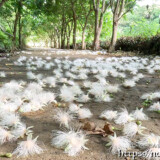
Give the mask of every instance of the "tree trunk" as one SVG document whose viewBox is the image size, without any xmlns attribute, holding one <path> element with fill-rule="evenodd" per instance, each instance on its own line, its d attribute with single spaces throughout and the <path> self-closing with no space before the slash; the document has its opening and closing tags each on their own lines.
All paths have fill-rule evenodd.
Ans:
<svg viewBox="0 0 160 160">
<path fill-rule="evenodd" d="M 63 37 L 63 42 L 64 40 L 63 44 L 64 42 L 64 50 L 66 47 L 66 40 L 67 34 L 66 25 L 65 27 Z"/>
<path fill-rule="evenodd" d="M 77 21 L 75 11 L 72 12 L 74 12 L 73 15 L 74 24 L 73 33 L 73 49 L 76 49 L 76 37 L 77 25 Z"/>
<path fill-rule="evenodd" d="M 22 49 L 22 29 L 21 16 L 19 16 L 19 49 Z"/>
<path fill-rule="evenodd" d="M 16 48 L 16 39 L 17 27 L 19 16 L 19 12 L 17 12 L 15 17 L 14 26 L 13 34 L 12 43 L 12 52 L 14 52 Z"/>
<path fill-rule="evenodd" d="M 54 47 L 53 44 L 53 36 L 51 34 L 49 38 L 50 38 L 50 47 L 53 48 Z"/>
<path fill-rule="evenodd" d="M 109 48 L 109 52 L 114 52 L 115 51 L 115 47 L 117 38 L 118 26 L 118 22 L 117 21 L 115 22 L 114 20 L 113 25 L 113 29 L 111 43 Z"/>
<path fill-rule="evenodd" d="M 67 38 L 67 49 L 70 49 L 70 35 L 68 35 Z"/>
<path fill-rule="evenodd" d="M 59 35 L 59 32 L 58 35 L 58 47 L 60 50 L 61 46 L 61 39 Z"/>
<path fill-rule="evenodd" d="M 67 29 L 67 33 L 66 31 L 67 39 L 67 49 L 70 49 L 70 40 L 71 34 L 73 27 L 73 22 L 71 22 L 71 27 L 69 23 L 68 22 Z"/>
<path fill-rule="evenodd" d="M 82 50 L 85 50 L 86 49 L 85 36 L 85 32 L 87 25 L 89 16 L 92 10 L 90 5 L 90 9 L 86 17 L 85 23 L 83 28 L 82 26 Z"/>
<path fill-rule="evenodd" d="M 61 35 L 61 48 L 64 49 L 65 45 L 64 33 L 65 31 L 65 17 L 64 12 L 62 18 L 62 22 Z"/>
<path fill-rule="evenodd" d="M 93 49 L 95 50 L 99 50 L 100 48 L 100 37 L 102 29 L 103 23 L 103 21 L 104 13 L 101 13 L 100 17 L 100 21 L 99 19 L 98 22 L 99 20 L 97 28 L 95 32 L 95 38 L 94 45 Z M 97 21 L 97 17 L 96 20 Z M 95 23 L 97 24 L 97 22 Z"/>
<path fill-rule="evenodd" d="M 0 9 L 6 1 L 9 1 L 7 0 L 2 0 L 0 3 Z"/>
<path fill-rule="evenodd" d="M 57 41 L 55 37 L 54 40 L 54 48 L 57 48 Z M 53 47 L 52 46 L 52 48 L 53 48 Z"/>
<path fill-rule="evenodd" d="M 85 28 L 82 33 L 82 50 L 85 50 L 86 49 L 85 36 Z"/>
<path fill-rule="evenodd" d="M 61 48 L 64 49 L 64 28 L 62 24 L 61 37 Z"/>
<path fill-rule="evenodd" d="M 98 37 L 98 31 L 99 21 L 99 17 L 98 19 L 99 15 L 99 9 L 96 9 L 95 12 L 95 28 L 94 39 L 93 46 L 93 50 L 97 50 L 99 45 L 98 42 L 99 44 L 98 40 L 99 42 Z"/>
</svg>

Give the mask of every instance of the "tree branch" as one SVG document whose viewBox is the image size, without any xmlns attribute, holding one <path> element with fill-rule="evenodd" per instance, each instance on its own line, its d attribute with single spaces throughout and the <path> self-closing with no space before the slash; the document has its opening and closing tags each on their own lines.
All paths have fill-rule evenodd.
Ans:
<svg viewBox="0 0 160 160">
<path fill-rule="evenodd" d="M 115 7 L 114 14 L 115 16 L 118 12 L 118 11 L 120 4 L 120 0 L 117 0 L 116 6 Z"/>
<path fill-rule="evenodd" d="M 118 17 L 122 17 L 120 16 L 124 13 L 123 12 L 125 5 L 125 0 L 121 0 L 121 4 L 119 12 Z"/>
<path fill-rule="evenodd" d="M 96 10 L 95 1 L 96 0 L 93 0 L 93 6 L 94 10 Z"/>
<path fill-rule="evenodd" d="M 128 9 L 123 13 L 119 16 L 118 20 L 119 20 L 126 14 L 131 11 L 133 7 L 131 7 Z M 131 2 L 127 4 L 123 7 L 125 8 L 125 6 L 131 3 Z M 136 0 L 134 2 L 135 4 L 136 2 Z M 133 2 L 132 2 L 132 3 L 133 3 Z"/>
<path fill-rule="evenodd" d="M 113 0 L 111 0 L 109 1 L 112 13 L 114 13 L 113 4 Z"/>
<path fill-rule="evenodd" d="M 4 28 L 0 25 L 0 30 L 4 33 L 11 37 L 13 37 L 13 35 L 9 34 L 11 33 L 6 32 Z"/>
</svg>

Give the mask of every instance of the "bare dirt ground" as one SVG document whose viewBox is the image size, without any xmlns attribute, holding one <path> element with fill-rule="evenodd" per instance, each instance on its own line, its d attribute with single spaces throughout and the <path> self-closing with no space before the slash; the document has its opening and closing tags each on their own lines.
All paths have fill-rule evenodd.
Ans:
<svg viewBox="0 0 160 160">
<path fill-rule="evenodd" d="M 51 140 L 52 130 L 59 129 L 59 126 L 53 121 L 54 107 L 51 105 L 46 107 L 42 113 L 38 113 L 38 112 L 34 115 L 30 116 L 26 116 L 22 115 L 22 121 L 26 123 L 28 127 L 29 126 L 34 126 L 34 135 L 39 135 L 38 141 L 39 140 L 41 145 L 45 149 L 43 154 L 37 155 L 31 157 L 25 158 L 18 158 L 23 160 L 111 160 L 126 159 L 124 158 L 118 158 L 117 156 L 113 156 L 105 145 L 108 139 L 98 135 L 97 136 L 93 135 L 88 137 L 89 141 L 88 140 L 87 146 L 90 150 L 86 150 L 82 153 L 81 153 L 76 157 L 70 157 L 61 150 L 55 148 L 50 145 Z M 106 109 L 114 109 L 118 110 L 119 108 L 124 106 L 130 111 L 134 110 L 137 106 L 138 107 L 142 106 L 142 102 L 143 102 L 140 98 L 143 94 L 147 92 L 156 91 L 160 89 L 160 73 L 153 74 L 155 75 L 150 75 L 146 72 L 142 72 L 146 77 L 140 80 L 136 86 L 130 89 L 126 89 L 121 86 L 121 92 L 114 95 L 114 101 L 107 103 L 108 102 L 98 103 L 92 102 L 84 104 L 84 106 L 89 108 L 94 115 L 90 120 L 94 122 L 100 127 L 104 125 L 105 121 L 99 119 L 100 113 Z M 0 61 L 0 71 L 4 71 L 8 74 L 6 78 L 0 78 L 0 84 L 7 82 L 14 79 L 17 80 L 23 80 L 28 81 L 26 75 L 27 70 L 21 66 L 14 66 L 13 63 L 18 57 L 18 55 L 8 59 L 4 59 Z M 68 56 L 69 59 L 84 58 L 89 58 L 93 59 L 97 57 L 104 57 L 106 58 L 110 55 L 80 55 L 76 54 L 58 55 L 57 57 L 52 50 L 30 50 L 29 53 L 24 55 L 28 57 L 33 56 L 38 56 L 43 57 L 47 56 L 42 54 L 45 52 L 53 58 L 58 57 L 64 57 Z M 149 129 L 145 132 L 152 132 L 156 134 L 160 134 L 160 115 L 156 113 L 144 111 L 151 118 L 147 121 L 143 121 L 143 125 Z M 0 146 L 0 153 L 4 153 L 11 152 L 17 147 L 17 141 L 12 143 L 8 143 Z M 114 78 L 108 77 L 110 82 L 119 82 L 121 81 Z M 39 73 L 43 73 L 49 76 L 51 72 L 43 70 L 39 71 Z M 16 160 L 17 158 L 18 157 L 14 156 L 9 160 Z M 0 160 L 5 160 L 5 158 L 0 158 Z M 116 125 L 111 122 L 114 126 Z"/>
</svg>

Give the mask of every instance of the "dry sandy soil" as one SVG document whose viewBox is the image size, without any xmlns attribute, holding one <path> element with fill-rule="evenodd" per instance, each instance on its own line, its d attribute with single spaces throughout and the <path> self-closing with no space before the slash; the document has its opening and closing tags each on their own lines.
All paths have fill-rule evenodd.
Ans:
<svg viewBox="0 0 160 160">
<path fill-rule="evenodd" d="M 88 136 L 89 142 L 88 140 L 87 146 L 89 149 L 80 154 L 76 157 L 70 157 L 61 150 L 54 148 L 50 145 L 51 139 L 51 135 L 52 130 L 59 129 L 59 126 L 53 121 L 54 107 L 50 105 L 46 107 L 44 111 L 41 113 L 38 112 L 33 115 L 28 115 L 26 116 L 22 115 L 22 121 L 26 123 L 28 127 L 29 126 L 34 126 L 34 135 L 39 135 L 38 139 L 41 145 L 45 149 L 43 154 L 30 157 L 26 158 L 18 158 L 23 160 L 111 160 L 126 159 L 124 158 L 119 158 L 115 156 L 112 156 L 109 150 L 105 145 L 107 142 L 107 138 L 97 135 Z M 114 101 L 107 103 L 107 102 L 100 103 L 90 102 L 83 105 L 87 107 L 91 110 L 94 115 L 91 119 L 91 121 L 95 122 L 98 126 L 102 127 L 106 121 L 99 119 L 100 113 L 106 109 L 113 109 L 117 110 L 121 107 L 125 106 L 130 111 L 134 110 L 137 107 L 141 107 L 143 102 L 140 98 L 142 94 L 152 91 L 156 91 L 160 89 L 160 73 L 153 74 L 155 75 L 150 75 L 146 72 L 142 72 L 146 77 L 140 80 L 136 86 L 130 89 L 126 89 L 122 87 L 121 88 L 122 91 L 114 95 Z M 13 63 L 18 57 L 18 55 L 8 59 L 4 59 L 0 61 L 0 71 L 4 71 L 8 74 L 6 78 L 0 78 L 0 83 L 7 82 L 13 79 L 19 80 L 23 80 L 28 81 L 26 75 L 27 70 L 21 66 L 14 66 Z M 143 126 L 147 127 L 149 129 L 145 132 L 153 132 L 160 135 L 160 115 L 152 112 L 148 112 L 145 110 L 146 114 L 151 118 L 147 121 L 143 122 Z M 33 50 L 29 52 L 32 54 L 24 54 L 28 57 L 32 56 L 39 56 L 44 57 L 46 56 L 41 53 L 48 52 L 52 58 L 57 57 L 51 50 Z M 4 153 L 11 152 L 17 147 L 17 141 L 12 143 L 8 143 L 0 146 L 0 153 Z M 63 55 L 69 57 L 69 59 L 84 58 L 90 58 L 103 57 L 107 58 L 109 55 L 97 55 L 99 56 L 93 55 L 71 55 Z M 120 80 L 110 77 L 109 77 L 108 81 L 120 83 Z M 52 74 L 48 71 L 40 71 L 39 72 L 49 75 Z M 18 157 L 13 156 L 10 160 L 16 160 Z M 0 160 L 5 160 L 5 158 L 0 158 Z M 61 55 L 57 56 L 60 57 L 64 57 Z M 116 125 L 112 122 L 111 122 L 114 126 Z M 79 124 L 77 121 L 75 124 Z M 132 140 L 135 141 L 135 139 Z"/>
</svg>

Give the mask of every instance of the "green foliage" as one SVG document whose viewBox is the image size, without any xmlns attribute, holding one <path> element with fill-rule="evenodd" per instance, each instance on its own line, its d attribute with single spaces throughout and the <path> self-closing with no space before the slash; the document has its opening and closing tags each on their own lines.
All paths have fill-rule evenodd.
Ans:
<svg viewBox="0 0 160 160">
<path fill-rule="evenodd" d="M 145 6 L 143 7 L 136 7 L 133 11 L 133 12 L 128 14 L 122 21 L 120 27 L 120 32 L 119 37 L 125 36 L 128 37 L 135 37 L 139 36 L 144 37 L 148 37 L 155 36 L 160 30 L 160 21 L 159 17 L 160 13 L 160 7 L 152 6 L 147 9 L 147 7 Z"/>
<path fill-rule="evenodd" d="M 86 15 L 91 7 L 91 12 L 88 18 L 88 21 L 85 32 L 85 40 L 87 48 L 91 49 L 94 38 L 95 14 L 93 8 L 93 0 L 33 0 L 28 0 L 22 1 L 22 7 L 20 4 L 21 0 L 10 0 L 5 3 L 0 9 L 0 28 L 4 28 L 0 30 L 0 49 L 11 50 L 13 44 L 12 40 L 13 36 L 15 16 L 18 10 L 21 16 L 21 21 L 22 29 L 21 33 L 23 46 L 29 42 L 40 42 L 42 41 L 48 45 L 49 44 L 56 40 L 57 41 L 63 38 L 65 39 L 65 46 L 67 43 L 67 39 L 69 35 L 69 28 L 71 29 L 70 34 L 70 45 L 72 45 L 73 27 L 73 4 L 76 12 L 77 24 L 77 42 L 81 47 L 83 28 L 85 24 L 86 20 Z M 118 31 L 118 35 L 119 39 L 116 48 L 128 51 L 144 51 L 145 53 L 152 52 L 158 53 L 159 40 L 160 28 L 160 22 L 159 18 L 160 8 L 156 6 L 152 6 L 148 8 L 146 6 L 142 7 L 135 7 L 133 11 L 127 14 L 121 19 L 120 23 L 120 27 Z M 113 15 L 109 7 L 104 16 L 102 31 L 100 37 L 101 47 L 108 50 L 109 41 L 112 34 L 112 28 L 113 24 L 112 21 Z M 134 0 L 125 0 L 128 1 L 133 1 L 133 3 L 126 3 L 125 11 L 129 8 L 135 6 Z M 19 29 L 19 24 L 17 25 L 16 40 L 17 47 L 18 49 Z M 129 38 L 121 38 L 123 37 L 131 37 Z M 148 49 L 148 52 L 144 50 Z M 150 37 L 154 36 L 154 38 Z"/>
</svg>

